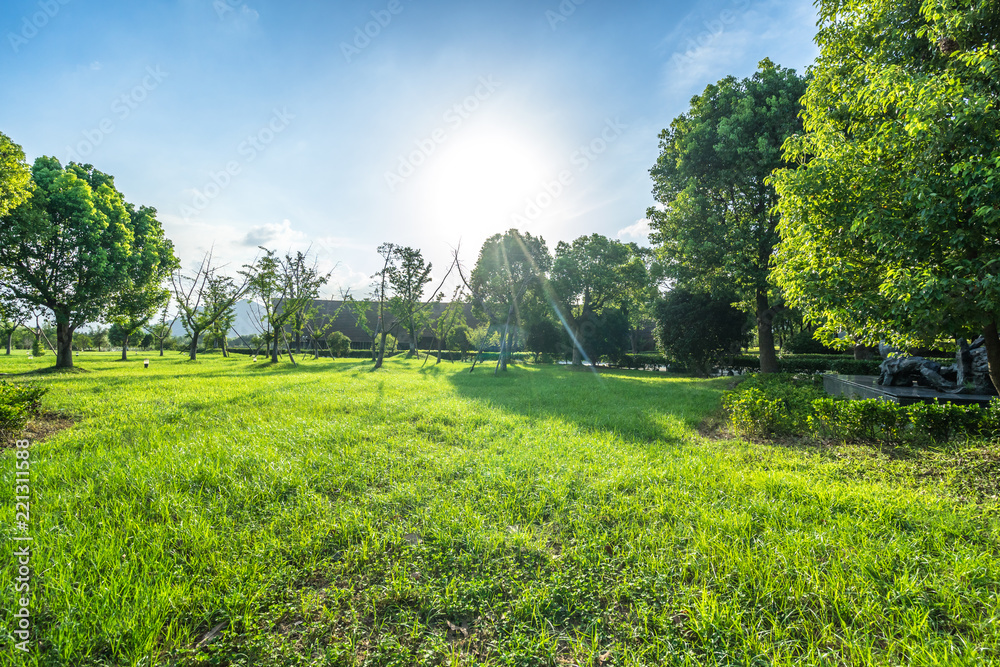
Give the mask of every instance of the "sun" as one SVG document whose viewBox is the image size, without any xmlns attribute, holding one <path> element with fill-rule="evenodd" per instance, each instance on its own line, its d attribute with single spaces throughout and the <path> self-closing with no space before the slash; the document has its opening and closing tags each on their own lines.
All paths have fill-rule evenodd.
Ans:
<svg viewBox="0 0 1000 667">
<path fill-rule="evenodd" d="M 423 203 L 427 216 L 441 236 L 465 235 L 477 231 L 487 235 L 504 231 L 511 226 L 512 213 L 523 210 L 527 201 L 538 193 L 546 180 L 546 165 L 540 147 L 525 137 L 513 131 L 490 128 L 454 138 L 440 147 L 440 154 L 427 164 L 425 177 L 420 184 Z"/>
</svg>

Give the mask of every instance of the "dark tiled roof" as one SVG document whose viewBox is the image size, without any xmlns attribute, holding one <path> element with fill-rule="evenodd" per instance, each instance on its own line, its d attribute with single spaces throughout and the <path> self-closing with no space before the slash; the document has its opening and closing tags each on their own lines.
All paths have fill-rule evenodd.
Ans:
<svg viewBox="0 0 1000 667">
<path fill-rule="evenodd" d="M 336 316 L 330 331 L 339 331 L 348 337 L 354 343 L 370 343 L 371 338 L 358 323 L 357 313 L 342 301 L 328 300 L 317 300 L 312 303 L 317 309 L 316 324 L 317 328 L 324 327 L 335 314 Z M 387 325 L 390 331 L 397 339 L 400 345 L 409 345 L 409 335 L 391 314 L 387 313 Z M 465 323 L 474 329 L 480 323 L 472 314 L 472 304 L 465 303 L 464 307 Z M 370 330 L 375 331 L 377 323 L 378 304 L 373 304 L 367 314 L 367 322 Z M 450 303 L 438 302 L 431 305 L 433 320 L 437 319 Z M 421 338 L 434 338 L 434 332 L 427 327 L 421 334 Z"/>
</svg>

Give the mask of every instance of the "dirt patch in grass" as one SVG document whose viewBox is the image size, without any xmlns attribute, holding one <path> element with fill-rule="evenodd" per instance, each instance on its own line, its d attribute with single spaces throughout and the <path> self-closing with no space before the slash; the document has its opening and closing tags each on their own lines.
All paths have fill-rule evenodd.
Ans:
<svg viewBox="0 0 1000 667">
<path fill-rule="evenodd" d="M 33 443 L 45 440 L 60 432 L 73 426 L 76 420 L 70 416 L 59 412 L 44 412 L 30 421 L 29 421 L 24 430 L 15 436 L 11 436 L 6 434 L 0 435 L 0 449 L 12 447 L 17 440 L 28 440 Z"/>
</svg>

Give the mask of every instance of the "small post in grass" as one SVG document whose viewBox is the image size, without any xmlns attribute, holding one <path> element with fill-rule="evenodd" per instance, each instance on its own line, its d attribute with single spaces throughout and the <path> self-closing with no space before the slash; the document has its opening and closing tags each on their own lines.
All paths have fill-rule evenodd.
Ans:
<svg viewBox="0 0 1000 667">
<path fill-rule="evenodd" d="M 145 359 L 144 362 L 144 369 L 148 369 L 149 367 L 149 359 Z"/>
</svg>

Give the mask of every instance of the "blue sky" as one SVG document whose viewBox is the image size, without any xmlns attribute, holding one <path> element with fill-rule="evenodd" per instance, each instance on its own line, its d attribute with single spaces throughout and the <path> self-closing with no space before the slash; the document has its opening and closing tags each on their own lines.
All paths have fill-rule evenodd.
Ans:
<svg viewBox="0 0 1000 667">
<path fill-rule="evenodd" d="M 0 130 L 22 145 L 30 161 L 42 154 L 90 163 L 113 176 L 129 202 L 154 206 L 184 265 L 192 266 L 209 247 L 233 266 L 252 259 L 259 243 L 281 251 L 312 248 L 326 268 L 337 267 L 330 294 L 349 287 L 361 294 L 377 266 L 376 246 L 386 241 L 419 247 L 438 267 L 448 263 L 451 248 L 461 243 L 462 257 L 471 266 L 485 237 L 516 227 L 544 236 L 549 246 L 593 232 L 644 243 L 643 216 L 652 202 L 648 171 L 658 155 L 657 135 L 706 85 L 728 75 L 749 76 L 763 57 L 802 71 L 815 58 L 813 5 L 805 0 L 714 0 L 702 3 L 514 0 L 501 3 L 398 0 L 343 2 L 192 0 L 135 2 L 80 0 L 6 0 L 0 7 Z"/>
</svg>

